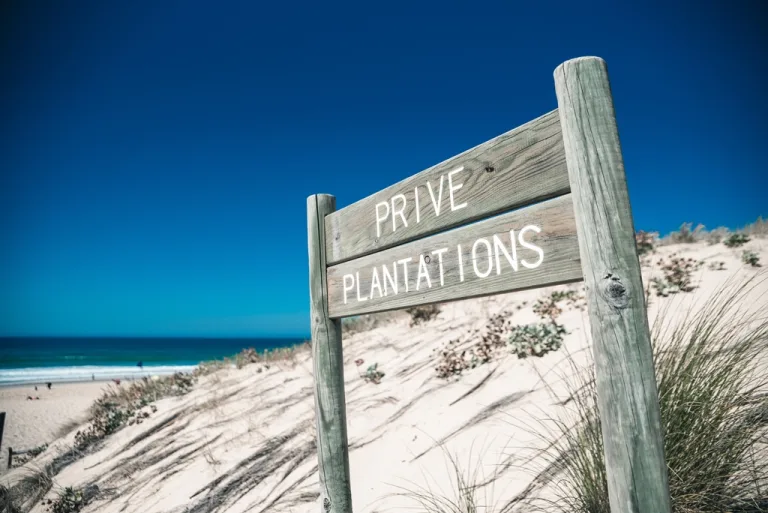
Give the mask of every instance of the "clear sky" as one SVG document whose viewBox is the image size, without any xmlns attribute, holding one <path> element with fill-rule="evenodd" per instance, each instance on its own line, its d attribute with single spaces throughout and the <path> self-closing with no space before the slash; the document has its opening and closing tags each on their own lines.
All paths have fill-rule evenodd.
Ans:
<svg viewBox="0 0 768 513">
<path fill-rule="evenodd" d="M 759 1 L 572 2 L 435 2 L 285 2 L 117 1 L 2 2 L 0 38 L 0 335 L 112 335 L 307 336 L 309 329 L 305 198 L 314 193 L 334 193 L 340 208 L 557 107 L 552 71 L 566 59 L 587 55 L 604 57 L 609 66 L 636 228 L 667 233 L 686 221 L 734 228 L 768 214 L 766 70 L 766 17 Z"/>
</svg>

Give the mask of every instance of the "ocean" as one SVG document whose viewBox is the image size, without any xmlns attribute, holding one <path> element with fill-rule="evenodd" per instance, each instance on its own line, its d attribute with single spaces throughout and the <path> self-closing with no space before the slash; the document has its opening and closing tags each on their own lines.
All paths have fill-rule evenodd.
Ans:
<svg viewBox="0 0 768 513">
<path fill-rule="evenodd" d="M 305 339 L 191 338 L 73 338 L 26 337 L 22 338 L 0 338 L 0 386 L 28 384 L 42 384 L 48 382 L 76 382 L 93 380 L 129 379 L 191 371 L 201 362 L 232 356 L 247 348 L 253 348 L 258 351 L 287 347 L 302 343 Z M 144 368 L 137 366 L 140 361 Z"/>
</svg>

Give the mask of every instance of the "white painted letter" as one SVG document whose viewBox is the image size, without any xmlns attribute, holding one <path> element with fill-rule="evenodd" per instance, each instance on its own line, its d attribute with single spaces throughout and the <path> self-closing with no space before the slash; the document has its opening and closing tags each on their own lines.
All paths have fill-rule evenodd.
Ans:
<svg viewBox="0 0 768 513">
<path fill-rule="evenodd" d="M 417 292 L 420 288 L 420 282 L 423 276 L 425 277 L 427 282 L 428 288 L 431 288 L 431 282 L 430 278 L 424 257 L 423 253 L 420 257 L 419 266 L 416 287 Z"/>
<path fill-rule="evenodd" d="M 540 234 L 541 229 L 534 225 L 528 225 L 521 229 L 518 235 L 519 239 L 522 246 L 535 251 L 539 254 L 539 258 L 537 262 L 533 264 L 529 264 L 522 258 L 521 261 L 522 265 L 529 269 L 533 269 L 539 266 L 543 261 L 544 254 L 541 248 L 533 244 L 526 242 L 523 238 L 523 233 L 528 230 L 536 231 L 535 232 Z"/>
<path fill-rule="evenodd" d="M 413 260 L 412 259 L 411 257 L 407 257 L 409 258 L 398 260 L 397 263 L 401 263 L 403 266 L 403 272 L 405 287 L 405 292 L 409 292 L 407 263 Z"/>
<path fill-rule="evenodd" d="M 457 253 L 459 266 L 459 270 L 460 282 L 463 282 L 464 280 L 463 261 L 463 257 L 461 249 L 461 244 L 457 245 Z"/>
<path fill-rule="evenodd" d="M 378 274 L 378 270 L 375 266 L 373 269 L 371 284 L 370 299 L 373 299 L 373 292 L 374 288 L 378 289 L 380 299 L 382 296 L 382 291 Z"/>
<path fill-rule="evenodd" d="M 464 165 L 448 173 L 449 193 L 451 206 L 451 210 L 454 211 L 463 208 L 467 206 L 466 202 L 458 205 L 454 205 L 454 192 L 460 189 L 463 185 L 463 183 L 454 186 L 452 182 L 452 175 L 459 172 L 464 170 Z"/>
<path fill-rule="evenodd" d="M 476 275 L 481 278 L 484 278 L 489 276 L 493 268 L 492 248 L 490 243 L 484 238 L 480 238 L 473 243 L 472 253 L 473 267 Z M 483 243 L 486 247 L 488 257 L 488 261 L 489 267 L 485 273 L 481 273 L 478 268 L 477 263 L 477 251 L 478 243 Z"/>
<path fill-rule="evenodd" d="M 501 274 L 500 257 L 500 252 L 503 252 L 507 260 L 510 264 L 514 271 L 518 270 L 516 246 L 516 241 L 514 237 L 514 230 L 510 230 L 510 238 L 512 251 L 512 255 L 509 254 L 502 241 L 497 235 L 493 235 L 495 258 L 496 259 L 497 275 Z"/>
<path fill-rule="evenodd" d="M 354 287 L 354 276 L 350 274 L 347 274 L 343 276 L 344 299 L 344 304 L 347 304 L 347 292 L 352 290 Z M 347 285 L 347 278 L 351 279 L 351 284 L 350 282 L 348 287 Z"/>
<path fill-rule="evenodd" d="M 443 186 L 444 175 L 440 175 L 440 187 L 437 202 L 435 199 L 432 187 L 430 182 L 428 180 L 427 183 L 428 189 L 431 197 L 436 216 L 439 216 L 441 206 L 441 202 Z"/>
<path fill-rule="evenodd" d="M 420 214 L 419 195 L 418 190 L 419 190 L 418 186 L 414 188 L 415 205 L 416 209 L 416 219 L 417 225 L 420 221 Z"/>
<path fill-rule="evenodd" d="M 359 272 L 356 272 L 357 292 L 357 296 L 358 302 L 362 302 L 368 298 L 362 297 L 361 298 L 360 291 L 360 287 Z"/>
<path fill-rule="evenodd" d="M 381 202 L 376 205 L 376 211 L 377 233 L 377 237 L 381 236 L 380 230 L 380 226 L 381 222 L 385 220 L 389 215 L 389 202 Z M 382 218 L 379 214 L 379 209 L 380 205 L 386 207 L 386 212 Z"/>
<path fill-rule="evenodd" d="M 443 248 L 443 249 L 431 251 L 433 255 L 437 253 L 439 261 L 440 279 L 440 285 L 443 286 L 444 284 L 444 278 L 443 257 L 443 253 L 444 253 L 449 249 L 447 248 Z"/>
<path fill-rule="evenodd" d="M 393 269 L 394 277 L 390 274 L 387 266 L 385 265 L 382 266 L 382 280 L 384 283 L 384 293 L 385 297 L 388 293 L 387 284 L 388 279 L 395 295 L 398 293 L 397 274 L 397 270 L 396 263 L 393 263 Z"/>
<path fill-rule="evenodd" d="M 404 210 L 406 203 L 406 199 L 403 194 L 399 194 L 394 196 L 391 200 L 392 204 L 392 211 L 393 233 L 396 229 L 396 217 L 399 213 L 405 227 L 407 227 L 407 221 L 404 215 Z M 395 205 L 395 199 L 402 199 L 402 204 L 400 210 L 398 211 Z"/>
</svg>

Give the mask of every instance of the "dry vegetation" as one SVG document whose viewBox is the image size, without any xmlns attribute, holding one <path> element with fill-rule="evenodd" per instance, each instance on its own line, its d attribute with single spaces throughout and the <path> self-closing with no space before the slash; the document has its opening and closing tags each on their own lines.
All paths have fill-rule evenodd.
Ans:
<svg viewBox="0 0 768 513">
<path fill-rule="evenodd" d="M 768 222 L 760 216 L 756 221 L 737 230 L 732 231 L 724 227 L 720 227 L 708 231 L 704 225 L 699 224 L 694 228 L 692 223 L 683 223 L 679 229 L 661 238 L 658 233 L 640 231 L 636 236 L 638 243 L 638 252 L 642 255 L 656 246 L 702 242 L 706 242 L 711 245 L 723 243 L 728 247 L 737 247 L 745 243 L 751 238 L 763 238 L 768 237 Z M 652 244 L 650 248 L 640 241 Z"/>
</svg>

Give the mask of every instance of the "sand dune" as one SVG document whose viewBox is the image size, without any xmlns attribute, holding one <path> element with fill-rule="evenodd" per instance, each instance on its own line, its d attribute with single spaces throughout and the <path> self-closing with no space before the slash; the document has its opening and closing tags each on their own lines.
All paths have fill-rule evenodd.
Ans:
<svg viewBox="0 0 768 513">
<path fill-rule="evenodd" d="M 477 339 L 493 314 L 508 312 L 514 324 L 539 322 L 532 303 L 554 290 L 582 290 L 581 284 L 445 304 L 436 320 L 411 328 L 406 316 L 372 330 L 345 337 L 345 371 L 353 499 L 355 512 L 410 511 L 415 503 L 396 495 L 401 488 L 431 487 L 436 493 L 455 494 L 447 452 L 488 479 L 483 493 L 499 512 L 531 485 L 543 464 L 528 460 L 530 449 L 542 446 L 537 434 L 543 416 L 558 416 L 565 388 L 561 377 L 569 371 L 564 359 L 566 352 L 585 365 L 591 361 L 587 312 L 566 306 L 558 320 L 567 327 L 564 347 L 541 358 L 518 359 L 511 354 L 464 372 L 460 378 L 444 380 L 436 376 L 437 352 L 455 338 L 459 347 Z M 245 512 L 317 512 L 318 480 L 315 441 L 312 363 L 306 351 L 292 360 L 271 365 L 251 364 L 241 369 L 229 368 L 204 376 L 189 394 L 156 402 L 157 411 L 140 424 L 127 426 L 105 439 L 101 447 L 64 467 L 55 477 L 49 497 L 54 497 L 63 487 L 97 485 L 101 496 L 83 511 L 108 513 Z M 710 270 L 706 264 L 693 273 L 696 291 L 663 298 L 652 295 L 648 311 L 652 323 L 660 308 L 672 305 L 675 313 L 710 295 L 721 284 L 761 272 L 739 261 L 742 250 L 698 243 L 662 247 L 651 257 L 653 265 L 644 267 L 645 283 L 660 272 L 655 262 L 674 253 L 706 262 L 725 261 L 725 270 Z M 58 440 L 31 463 L 5 474 L 0 480 L 6 486 L 51 462 L 72 447 L 73 434 Z M 746 307 L 765 308 L 768 286 L 762 281 L 745 300 Z M 365 382 L 359 374 L 375 362 L 385 374 L 379 385 Z M 757 239 L 746 246 L 768 261 L 768 241 Z M 31 511 L 46 511 L 40 504 Z"/>
</svg>

